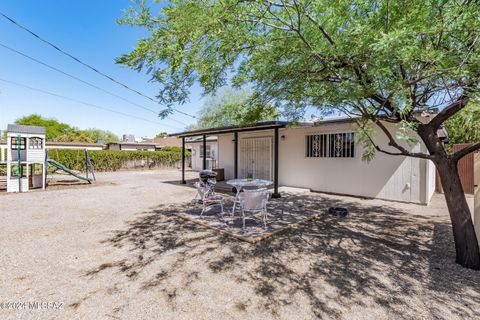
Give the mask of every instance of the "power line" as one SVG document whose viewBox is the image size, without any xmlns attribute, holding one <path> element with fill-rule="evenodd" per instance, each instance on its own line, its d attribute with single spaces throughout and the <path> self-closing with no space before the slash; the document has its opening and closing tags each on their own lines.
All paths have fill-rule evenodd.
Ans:
<svg viewBox="0 0 480 320">
<path fill-rule="evenodd" d="M 122 112 L 109 108 L 101 106 L 80 100 L 72 98 L 48 91 L 23 84 L 5 79 L 1 78 L 0 77 L 0 81 L 11 84 L 31 90 L 39 92 L 74 102 L 80 104 L 86 105 L 95 108 L 114 113 L 121 115 L 139 120 L 148 122 L 164 126 L 169 127 L 176 130 L 181 130 L 179 128 L 158 122 L 126 113 Z"/>
<path fill-rule="evenodd" d="M 158 101 L 130 87 L 124 84 L 110 76 L 100 71 L 96 68 L 84 62 L 78 58 L 67 52 L 45 39 L 40 36 L 26 27 L 20 24 L 11 18 L 4 14 L 5 13 L 0 12 L 0 15 L 18 27 L 29 33 L 41 41 L 52 47 L 56 50 L 95 72 L 100 75 L 121 86 L 128 90 L 133 92 L 158 104 Z M 197 117 L 177 109 L 178 108 L 171 108 L 179 113 L 196 119 Z"/>
<path fill-rule="evenodd" d="M 137 107 L 148 111 L 153 113 L 157 115 L 158 112 L 150 108 L 141 105 L 137 103 L 102 88 L 89 82 L 77 77 L 62 70 L 37 59 L 17 50 L 6 45 L 0 42 L 0 46 L 8 50 L 46 67 L 64 75 L 96 89 L 124 101 Z M 168 119 L 178 123 L 182 125 L 186 125 L 186 124 L 171 118 L 167 117 Z"/>
</svg>

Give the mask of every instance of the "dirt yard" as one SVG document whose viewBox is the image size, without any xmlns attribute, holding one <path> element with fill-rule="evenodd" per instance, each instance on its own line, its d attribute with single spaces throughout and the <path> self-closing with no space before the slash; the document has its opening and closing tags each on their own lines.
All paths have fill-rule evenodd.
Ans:
<svg viewBox="0 0 480 320">
<path fill-rule="evenodd" d="M 60 187 L 23 194 L 0 194 L 0 217 L 2 221 L 0 267 L 0 319 L 290 319 L 478 319 L 480 312 L 480 272 L 463 269 L 454 263 L 454 251 L 449 221 L 442 197 L 437 194 L 429 207 L 425 206 L 315 194 L 304 194 L 321 212 L 333 204 L 350 208 L 351 216 L 342 219 L 325 214 L 294 229 L 286 231 L 253 245 L 178 218 L 173 213 L 186 209 L 196 190 L 171 183 L 180 177 L 180 172 L 154 170 L 98 174 L 99 184 L 90 186 Z"/>
</svg>

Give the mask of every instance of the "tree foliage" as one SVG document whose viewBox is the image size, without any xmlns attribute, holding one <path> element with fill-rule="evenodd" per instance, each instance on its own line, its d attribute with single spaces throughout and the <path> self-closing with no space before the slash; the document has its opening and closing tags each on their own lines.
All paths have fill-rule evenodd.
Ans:
<svg viewBox="0 0 480 320">
<path fill-rule="evenodd" d="M 31 115 L 25 116 L 16 120 L 15 123 L 21 125 L 41 126 L 46 128 L 46 139 L 50 141 L 55 141 L 56 138 L 66 135 L 72 134 L 75 130 L 74 128 L 67 124 L 54 119 L 47 119 L 38 114 L 33 114 Z"/>
<path fill-rule="evenodd" d="M 155 137 L 156 138 L 163 138 L 168 136 L 168 133 L 166 132 L 162 132 L 158 133 Z"/>
<path fill-rule="evenodd" d="M 25 116 L 15 121 L 16 124 L 38 126 L 42 126 L 46 128 L 46 137 L 47 141 L 76 142 L 96 143 L 99 140 L 103 140 L 105 143 L 119 141 L 118 136 L 109 131 L 92 128 L 84 130 L 81 130 L 70 125 L 59 121 L 55 119 L 48 119 L 36 114 Z"/>
<path fill-rule="evenodd" d="M 445 128 L 448 134 L 449 138 L 449 144 L 450 148 L 453 144 L 466 143 L 476 143 L 480 141 L 480 101 L 476 100 L 467 106 L 452 117 L 445 121 Z"/>
<path fill-rule="evenodd" d="M 198 129 L 218 127 L 230 125 L 244 125 L 253 124 L 261 121 L 278 120 L 278 113 L 275 107 L 256 103 L 251 101 L 251 91 L 247 89 L 235 89 L 227 87 L 220 90 L 217 94 L 209 96 L 198 113 L 199 119 L 198 123 L 194 127 Z"/>
</svg>

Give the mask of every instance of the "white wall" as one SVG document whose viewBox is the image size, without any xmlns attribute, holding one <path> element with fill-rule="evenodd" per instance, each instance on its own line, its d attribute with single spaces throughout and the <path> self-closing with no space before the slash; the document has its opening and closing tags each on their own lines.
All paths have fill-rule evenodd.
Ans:
<svg viewBox="0 0 480 320">
<path fill-rule="evenodd" d="M 403 201 L 421 203 L 428 203 L 434 189 L 434 172 L 426 160 L 400 156 L 391 156 L 377 152 L 375 159 L 368 163 L 361 160 L 363 150 L 357 142 L 355 146 L 355 158 L 306 158 L 306 134 L 345 132 L 356 130 L 351 124 L 338 124 L 326 124 L 314 127 L 299 127 L 280 129 L 279 134 L 280 138 L 279 145 L 279 185 L 306 188 L 318 191 Z M 219 167 L 225 168 L 226 180 L 234 177 L 233 169 L 234 153 L 233 134 L 218 135 L 220 153 L 219 158 Z M 273 136 L 273 129 L 255 132 L 239 133 L 239 139 L 255 136 Z M 387 138 L 377 130 L 376 140 L 385 149 L 395 151 L 387 146 Z M 422 148 L 420 144 L 413 149 L 419 152 Z M 395 131 L 391 125 L 390 130 Z"/>
</svg>

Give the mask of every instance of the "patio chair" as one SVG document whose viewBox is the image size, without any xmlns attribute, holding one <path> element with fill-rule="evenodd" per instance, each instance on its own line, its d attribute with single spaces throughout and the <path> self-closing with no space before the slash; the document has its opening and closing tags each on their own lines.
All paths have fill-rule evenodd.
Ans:
<svg viewBox="0 0 480 320">
<path fill-rule="evenodd" d="M 214 192 L 213 188 L 207 184 L 204 183 L 200 181 L 198 182 L 196 182 L 193 184 L 197 191 L 197 193 L 193 199 L 192 198 L 192 202 L 197 203 L 202 203 L 204 198 L 206 194 L 207 195 Z"/>
<path fill-rule="evenodd" d="M 204 212 L 208 209 L 207 208 L 217 205 L 221 206 L 221 214 L 223 218 L 224 210 L 224 196 L 217 194 L 211 194 L 209 195 L 204 197 L 202 202 L 203 204 L 203 208 L 201 213 L 200 216 L 203 216 Z"/>
<path fill-rule="evenodd" d="M 215 193 L 214 189 L 214 185 L 210 184 L 206 184 L 201 182 L 197 182 L 193 185 L 197 188 L 197 193 L 193 201 L 202 203 L 203 207 L 202 211 L 200 215 L 201 217 L 209 207 L 216 205 L 221 205 L 221 214 L 223 217 L 224 211 L 224 196 Z"/>
<path fill-rule="evenodd" d="M 243 223 L 243 229 L 245 229 L 245 212 L 250 212 L 253 214 L 258 212 L 262 213 L 264 225 L 264 228 L 267 229 L 267 223 L 266 225 L 267 215 L 267 205 L 269 194 L 266 188 L 260 188 L 262 189 L 249 190 L 245 190 L 239 194 L 239 200 Z"/>
</svg>

